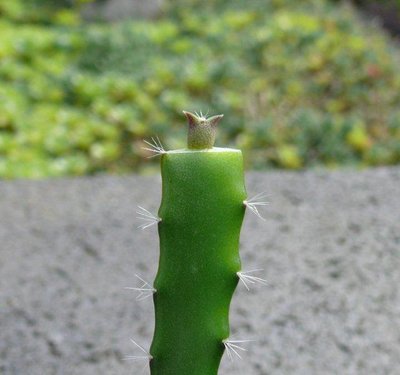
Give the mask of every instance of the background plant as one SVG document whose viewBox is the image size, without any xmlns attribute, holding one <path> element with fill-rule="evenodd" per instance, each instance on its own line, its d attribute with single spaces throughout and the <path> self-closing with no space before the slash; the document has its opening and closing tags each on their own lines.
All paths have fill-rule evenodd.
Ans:
<svg viewBox="0 0 400 375">
<path fill-rule="evenodd" d="M 295 169 L 323 165 L 333 167 L 341 165 L 379 165 L 394 164 L 400 162 L 400 79 L 398 46 L 382 31 L 374 26 L 364 24 L 351 6 L 322 0 L 304 1 L 283 0 L 247 2 L 242 0 L 201 2 L 196 0 L 170 2 L 162 17 L 156 21 L 134 21 L 115 24 L 84 24 L 76 9 L 67 4 L 61 7 L 15 0 L 3 0 L 0 5 L 0 155 L 0 176 L 4 178 L 76 175 L 110 172 L 144 171 L 152 168 L 153 160 L 144 161 L 143 139 L 155 134 L 163 138 L 168 148 L 184 147 L 185 135 L 179 121 L 181 108 L 227 114 L 220 138 L 220 143 L 243 148 L 249 168 L 283 167 Z"/>
</svg>

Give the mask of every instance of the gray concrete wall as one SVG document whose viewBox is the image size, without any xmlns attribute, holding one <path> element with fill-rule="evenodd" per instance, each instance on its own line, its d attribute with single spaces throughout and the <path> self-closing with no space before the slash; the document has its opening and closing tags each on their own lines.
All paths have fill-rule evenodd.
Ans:
<svg viewBox="0 0 400 375">
<path fill-rule="evenodd" d="M 224 357 L 220 374 L 247 375 L 283 374 L 304 375 L 322 374 L 395 375 L 400 371 L 400 168 L 383 169 L 361 172 L 249 173 L 247 177 L 248 189 L 251 194 L 267 190 L 272 204 L 264 210 L 265 222 L 247 212 L 241 239 L 241 250 L 244 269 L 264 268 L 263 274 L 270 285 L 256 287 L 249 292 L 240 284 L 232 305 L 231 322 L 234 338 L 258 340 L 249 344 L 242 361 L 230 362 Z M 139 374 L 143 364 L 121 360 L 126 355 L 141 354 L 129 341 L 130 336 L 147 348 L 150 343 L 154 325 L 152 300 L 136 302 L 134 293 L 122 287 L 136 285 L 135 272 L 152 281 L 157 267 L 158 242 L 155 228 L 139 231 L 135 211 L 138 204 L 156 211 L 160 198 L 160 179 L 156 177 L 105 177 L 29 182 L 0 182 L 0 373 L 6 375 L 60 375 Z"/>
</svg>

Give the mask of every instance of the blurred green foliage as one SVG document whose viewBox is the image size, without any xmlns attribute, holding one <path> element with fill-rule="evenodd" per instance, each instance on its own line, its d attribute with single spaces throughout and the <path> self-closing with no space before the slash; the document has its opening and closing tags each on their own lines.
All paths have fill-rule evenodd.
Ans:
<svg viewBox="0 0 400 375">
<path fill-rule="evenodd" d="M 330 167 L 345 165 L 384 165 L 400 163 L 400 79 L 398 47 L 379 29 L 363 24 L 351 7 L 318 0 L 224 1 L 177 0 L 170 2 L 164 18 L 151 22 L 139 21 L 114 24 L 84 24 L 71 4 L 60 7 L 48 6 L 38 0 L 1 0 L 0 8 L 0 178 L 32 178 L 112 172 L 141 171 L 152 168 L 154 159 L 146 159 L 143 140 L 158 134 L 167 149 L 185 147 L 186 128 L 181 109 L 226 114 L 216 143 L 244 149 L 248 168 L 280 167 L 295 169 L 324 165 Z"/>
<path fill-rule="evenodd" d="M 400 9 L 400 0 L 353 0 L 354 3 L 361 5 L 376 4 L 388 6 L 396 7 Z M 335 0 L 337 1 L 339 0 Z"/>
</svg>

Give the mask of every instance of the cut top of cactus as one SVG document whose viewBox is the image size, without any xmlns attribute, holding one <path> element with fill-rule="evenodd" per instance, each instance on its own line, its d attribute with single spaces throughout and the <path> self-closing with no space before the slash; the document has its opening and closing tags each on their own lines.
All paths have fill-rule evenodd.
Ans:
<svg viewBox="0 0 400 375">
<path fill-rule="evenodd" d="M 237 149 L 228 148 L 212 147 L 214 148 L 206 149 L 187 149 L 189 148 L 184 149 L 170 150 L 165 153 L 169 153 L 167 154 L 175 153 L 187 153 L 206 152 L 210 153 L 215 152 L 236 152 L 241 153 L 241 151 Z"/>
</svg>

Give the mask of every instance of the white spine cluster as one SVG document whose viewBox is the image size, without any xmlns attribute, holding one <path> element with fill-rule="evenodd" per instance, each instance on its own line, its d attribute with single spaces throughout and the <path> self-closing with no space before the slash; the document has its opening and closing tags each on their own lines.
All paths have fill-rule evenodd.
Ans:
<svg viewBox="0 0 400 375">
<path fill-rule="evenodd" d="M 138 206 L 139 209 L 135 212 L 140 216 L 137 216 L 137 218 L 144 221 L 138 228 L 143 229 L 145 229 L 154 225 L 158 224 L 161 220 L 162 219 L 157 216 L 156 216 L 146 209 L 140 206 Z"/>
<path fill-rule="evenodd" d="M 240 354 L 239 351 L 246 351 L 248 350 L 239 345 L 240 344 L 253 341 L 254 340 L 237 340 L 225 339 L 223 341 L 228 357 L 232 362 L 235 356 L 239 358 L 239 359 L 243 359 L 242 358 Z"/>
<path fill-rule="evenodd" d="M 135 275 L 142 283 L 143 284 L 139 287 L 125 287 L 125 289 L 132 290 L 139 292 L 136 298 L 137 301 L 141 301 L 146 299 L 156 293 L 156 289 L 153 287 L 151 285 L 138 275 L 137 274 Z"/>
<path fill-rule="evenodd" d="M 243 271 L 237 272 L 238 278 L 239 276 L 240 282 L 241 280 L 248 291 L 250 290 L 250 288 L 248 284 L 257 284 L 268 285 L 268 282 L 264 279 L 251 275 L 253 273 L 263 271 L 263 269 L 254 269 L 256 270 L 247 271 Z"/>
<path fill-rule="evenodd" d="M 151 138 L 152 141 L 151 142 L 144 140 L 144 142 L 150 147 L 143 147 L 144 150 L 149 151 L 153 153 L 153 155 L 151 155 L 147 158 L 152 158 L 166 153 L 167 152 L 164 148 L 158 136 L 154 137 Z"/>
<path fill-rule="evenodd" d="M 260 213 L 258 209 L 258 208 L 269 205 L 269 202 L 264 200 L 268 195 L 265 192 L 261 192 L 253 197 L 244 201 L 243 204 L 252 212 L 261 219 L 265 220 Z"/>
</svg>

